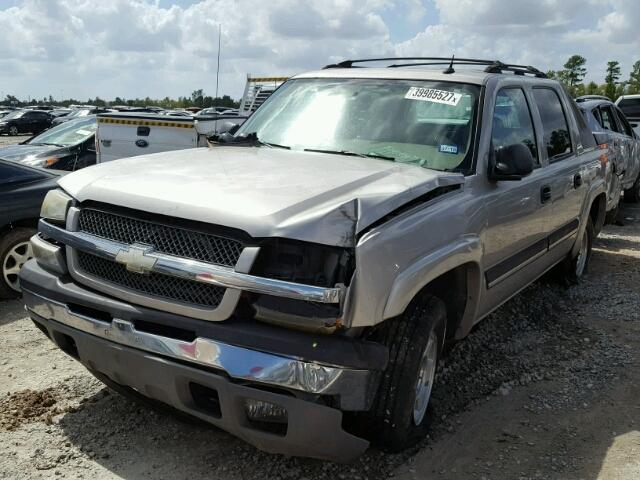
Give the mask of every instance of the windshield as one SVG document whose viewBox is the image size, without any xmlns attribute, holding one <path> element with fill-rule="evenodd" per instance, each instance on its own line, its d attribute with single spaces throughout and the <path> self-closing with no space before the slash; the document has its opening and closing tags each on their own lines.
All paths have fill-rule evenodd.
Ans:
<svg viewBox="0 0 640 480">
<path fill-rule="evenodd" d="M 3 120 L 8 120 L 22 117 L 26 112 L 24 111 L 14 111 L 10 113 L 3 117 Z"/>
<path fill-rule="evenodd" d="M 88 115 L 90 112 L 90 110 L 88 109 L 81 109 L 79 110 L 75 110 L 68 114 L 67 117 L 79 117 Z"/>
<path fill-rule="evenodd" d="M 33 145 L 47 145 L 68 146 L 75 145 L 84 141 L 96 133 L 97 123 L 95 117 L 89 118 L 83 118 L 66 122 L 43 133 L 31 139 L 27 143 Z"/>
<path fill-rule="evenodd" d="M 440 170 L 466 170 L 470 168 L 470 150 L 473 127 L 477 110 L 479 86 L 429 81 L 373 79 L 299 79 L 285 83 L 257 110 L 237 132 L 236 136 L 255 134 L 260 142 L 298 150 L 319 150 L 324 152 L 368 156 Z"/>
</svg>

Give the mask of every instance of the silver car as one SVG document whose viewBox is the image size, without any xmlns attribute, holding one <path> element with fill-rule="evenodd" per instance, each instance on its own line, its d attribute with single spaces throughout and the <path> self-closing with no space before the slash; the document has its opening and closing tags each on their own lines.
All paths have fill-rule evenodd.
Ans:
<svg viewBox="0 0 640 480">
<path fill-rule="evenodd" d="M 428 59 L 432 67 L 403 68 L 408 59 L 395 60 L 394 68 L 353 68 L 355 61 L 296 76 L 283 84 L 233 135 L 220 135 L 211 148 L 167 152 L 108 163 L 67 175 L 44 201 L 38 235 L 31 240 L 36 259 L 27 263 L 20 274 L 27 310 L 40 329 L 63 350 L 83 363 L 101 380 L 122 393 L 156 399 L 227 430 L 265 451 L 343 461 L 353 460 L 373 442 L 391 450 L 401 449 L 424 437 L 429 426 L 428 407 L 444 345 L 465 337 L 475 324 L 551 268 L 564 282 L 578 282 L 587 270 L 593 242 L 604 222 L 607 194 L 599 148 L 577 107 L 558 84 L 536 69 L 497 62 Z"/>
</svg>

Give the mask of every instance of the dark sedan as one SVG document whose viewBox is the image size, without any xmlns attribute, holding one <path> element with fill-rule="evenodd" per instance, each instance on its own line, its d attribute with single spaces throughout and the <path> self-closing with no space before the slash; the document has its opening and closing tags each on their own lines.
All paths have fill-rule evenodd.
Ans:
<svg viewBox="0 0 640 480">
<path fill-rule="evenodd" d="M 53 118 L 48 112 L 37 110 L 17 110 L 8 114 L 0 119 L 0 133 L 5 133 L 11 135 L 17 135 L 20 133 L 38 133 L 50 127 Z"/>
<path fill-rule="evenodd" d="M 18 276 L 19 271 L 23 264 L 32 256 L 29 239 L 35 234 L 42 202 L 47 192 L 55 187 L 60 174 L 59 172 L 34 168 L 8 161 L 0 160 L 0 298 L 12 298 L 18 296 L 20 291 Z"/>
<path fill-rule="evenodd" d="M 96 163 L 95 134 L 97 127 L 96 116 L 89 117 L 81 117 L 52 128 L 20 144 L 0 148 L 0 158 L 36 167 L 51 168 L 58 170 L 73 171 Z"/>
</svg>

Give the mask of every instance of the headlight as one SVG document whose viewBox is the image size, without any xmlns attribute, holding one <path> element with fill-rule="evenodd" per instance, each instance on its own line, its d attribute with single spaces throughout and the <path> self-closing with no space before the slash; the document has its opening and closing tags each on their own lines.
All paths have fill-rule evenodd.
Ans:
<svg viewBox="0 0 640 480">
<path fill-rule="evenodd" d="M 56 189 L 48 192 L 46 195 L 42 205 L 40 214 L 42 218 L 58 223 L 64 223 L 66 218 L 67 211 L 71 205 L 72 198 L 60 189 Z"/>
<path fill-rule="evenodd" d="M 43 165 L 44 168 L 49 168 L 51 167 L 60 160 L 61 157 L 53 156 L 45 159 Z"/>
</svg>

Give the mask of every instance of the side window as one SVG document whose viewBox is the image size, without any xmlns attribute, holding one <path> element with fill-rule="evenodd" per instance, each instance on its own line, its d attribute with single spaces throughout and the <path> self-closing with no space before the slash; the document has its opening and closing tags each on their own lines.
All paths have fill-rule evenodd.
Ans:
<svg viewBox="0 0 640 480">
<path fill-rule="evenodd" d="M 618 131 L 612 109 L 608 106 L 600 106 L 601 120 L 601 124 L 604 129 L 612 131 Z"/>
<path fill-rule="evenodd" d="M 571 140 L 568 123 L 558 94 L 553 89 L 547 88 L 535 88 L 533 91 L 535 101 L 541 116 L 543 131 L 543 141 L 546 147 L 548 157 L 550 162 L 558 160 L 572 152 Z"/>
<path fill-rule="evenodd" d="M 633 137 L 634 135 L 633 130 L 631 126 L 622 111 L 616 107 L 614 107 L 615 112 L 618 120 L 618 124 L 621 125 L 623 132 L 626 136 Z"/>
<path fill-rule="evenodd" d="M 516 143 L 522 143 L 529 148 L 536 163 L 539 164 L 536 142 L 530 109 L 523 91 L 519 88 L 506 88 L 499 91 L 497 95 L 493 118 L 492 135 L 492 145 L 495 150 Z"/>
<path fill-rule="evenodd" d="M 0 185 L 18 182 L 32 181 L 43 177 L 30 168 L 25 168 L 18 165 L 14 165 L 8 162 L 0 162 Z"/>
</svg>

